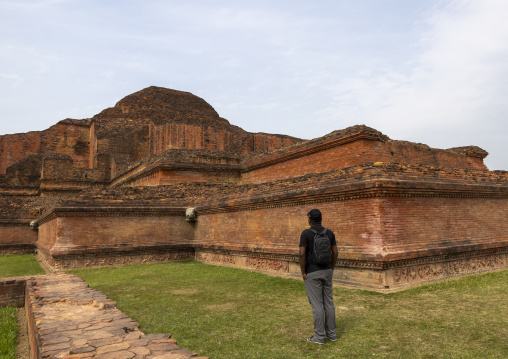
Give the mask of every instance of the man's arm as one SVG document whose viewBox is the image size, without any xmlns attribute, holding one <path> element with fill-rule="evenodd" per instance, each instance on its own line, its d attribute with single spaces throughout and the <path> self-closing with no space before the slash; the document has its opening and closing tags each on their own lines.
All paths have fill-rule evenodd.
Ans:
<svg viewBox="0 0 508 359">
<path fill-rule="evenodd" d="M 332 248 L 332 271 L 334 270 L 337 262 L 338 256 L 338 250 L 336 245 L 333 245 Z"/>
<path fill-rule="evenodd" d="M 306 278 L 306 273 L 305 269 L 306 261 L 306 247 L 304 246 L 300 246 L 299 249 L 299 261 L 301 269 L 302 276 L 305 281 Z"/>
</svg>

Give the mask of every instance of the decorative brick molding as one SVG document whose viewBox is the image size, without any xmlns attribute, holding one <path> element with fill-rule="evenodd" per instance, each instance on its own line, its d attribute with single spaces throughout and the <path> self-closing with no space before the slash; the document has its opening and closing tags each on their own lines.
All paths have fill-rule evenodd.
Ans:
<svg viewBox="0 0 508 359">
<path fill-rule="evenodd" d="M 74 205 L 72 206 L 61 206 L 53 208 L 37 219 L 37 225 L 40 226 L 58 217 L 112 217 L 127 216 L 131 217 L 152 216 L 185 216 L 186 207 L 173 207 L 151 206 L 117 206 L 113 205 L 105 206 L 106 205 L 92 206 Z"/>
<path fill-rule="evenodd" d="M 96 253 L 87 253 L 51 256 L 44 249 L 39 248 L 36 253 L 36 258 L 44 269 L 51 272 L 83 268 L 92 268 L 114 266 L 119 266 L 174 261 L 180 260 L 195 259 L 194 248 L 180 246 L 176 246 L 172 248 L 159 248 L 150 250 L 134 249 L 131 251 L 109 251 L 102 249 Z"/>
<path fill-rule="evenodd" d="M 1 245 L 0 246 L 0 255 L 25 254 L 29 254 L 34 253 L 36 248 L 35 244 L 3 244 Z"/>
<path fill-rule="evenodd" d="M 387 270 L 388 283 L 392 286 L 401 287 L 412 286 L 441 280 L 461 277 L 474 274 L 479 274 L 508 269 L 508 249 L 503 250 L 489 251 L 493 253 L 480 253 L 464 255 L 451 256 L 448 258 L 435 259 L 434 261 L 424 264 L 418 264 L 418 260 L 413 263 Z"/>
<path fill-rule="evenodd" d="M 335 284 L 349 287 L 370 289 L 381 292 L 392 292 L 419 285 L 476 274 L 480 274 L 508 269 L 508 248 L 493 250 L 475 251 L 453 255 L 426 257 L 409 260 L 392 262 L 374 261 L 358 261 L 339 259 L 336 267 L 334 279 Z M 196 249 L 196 260 L 206 263 L 254 270 L 277 276 L 301 277 L 297 254 L 291 256 L 272 253 L 255 253 L 244 251 L 205 249 Z"/>
<path fill-rule="evenodd" d="M 403 182 L 386 178 L 373 179 L 352 183 L 340 183 L 327 187 L 322 187 L 312 190 L 286 192 L 282 194 L 268 194 L 262 197 L 241 199 L 231 201 L 224 206 L 210 205 L 204 205 L 196 208 L 199 214 L 208 214 L 261 209 L 325 203 L 327 202 L 348 201 L 368 198 L 403 197 L 462 198 L 485 198 L 508 199 L 508 188 L 496 186 L 481 186 L 470 184 L 465 184 L 459 187 L 455 184 L 443 183 L 439 185 L 426 183 L 416 180 Z"/>
</svg>

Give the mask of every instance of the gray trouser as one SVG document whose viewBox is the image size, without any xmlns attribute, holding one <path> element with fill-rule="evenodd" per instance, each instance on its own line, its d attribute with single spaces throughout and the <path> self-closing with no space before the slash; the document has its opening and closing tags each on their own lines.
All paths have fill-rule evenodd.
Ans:
<svg viewBox="0 0 508 359">
<path fill-rule="evenodd" d="M 333 271 L 330 269 L 311 272 L 313 273 L 308 274 L 304 282 L 309 301 L 311 305 L 314 322 L 315 340 L 321 342 L 325 342 L 325 337 L 329 339 L 337 339 L 336 331 L 335 312 L 335 307 L 333 301 L 332 281 Z"/>
</svg>

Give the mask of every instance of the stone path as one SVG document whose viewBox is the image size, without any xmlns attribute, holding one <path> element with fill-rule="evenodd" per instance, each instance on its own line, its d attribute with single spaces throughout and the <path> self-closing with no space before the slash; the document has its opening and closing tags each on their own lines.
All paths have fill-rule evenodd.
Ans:
<svg viewBox="0 0 508 359">
<path fill-rule="evenodd" d="M 197 355 L 189 350 L 180 348 L 170 334 L 150 334 L 146 335 L 138 329 L 140 325 L 116 308 L 116 303 L 106 297 L 103 293 L 89 288 L 87 284 L 77 276 L 63 273 L 56 273 L 35 277 L 29 281 L 27 287 L 27 306 L 29 327 L 37 343 L 32 343 L 37 347 L 41 358 L 93 358 L 112 359 L 137 358 L 198 359 Z"/>
</svg>

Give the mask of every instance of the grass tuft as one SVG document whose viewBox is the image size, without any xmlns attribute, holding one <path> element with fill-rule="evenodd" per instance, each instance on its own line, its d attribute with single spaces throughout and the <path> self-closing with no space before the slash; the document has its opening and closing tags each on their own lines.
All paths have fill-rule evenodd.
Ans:
<svg viewBox="0 0 508 359">
<path fill-rule="evenodd" d="M 17 322 L 16 309 L 13 307 L 2 307 L 0 310 L 0 358 L 10 359 L 14 359 L 16 350 L 17 340 Z"/>
</svg>

